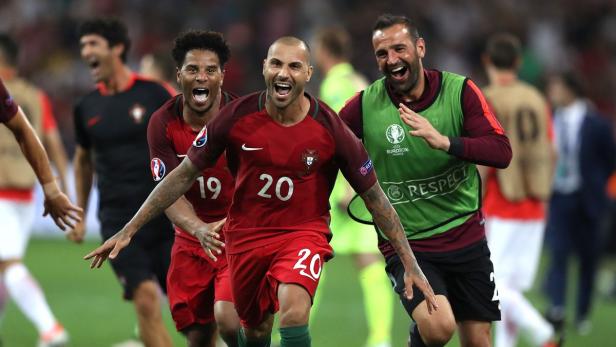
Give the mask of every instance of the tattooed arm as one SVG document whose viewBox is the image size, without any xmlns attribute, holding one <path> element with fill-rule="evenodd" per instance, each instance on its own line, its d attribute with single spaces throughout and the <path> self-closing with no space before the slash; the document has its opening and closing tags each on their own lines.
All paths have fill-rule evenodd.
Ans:
<svg viewBox="0 0 616 347">
<path fill-rule="evenodd" d="M 405 270 L 405 294 L 409 300 L 413 297 L 413 285 L 420 289 L 425 296 L 429 312 L 437 309 L 436 298 L 432 289 L 425 276 L 419 266 L 411 249 L 405 234 L 398 215 L 382 190 L 379 184 L 375 183 L 372 187 L 362 194 L 361 197 L 364 201 L 366 206 L 370 212 L 376 225 L 387 237 L 399 256 Z"/>
<path fill-rule="evenodd" d="M 199 169 L 186 157 L 179 166 L 175 169 L 161 182 L 155 188 L 132 219 L 117 233 L 102 245 L 84 257 L 85 260 L 93 258 L 90 268 L 99 267 L 108 257 L 112 259 L 116 257 L 120 250 L 128 245 L 133 235 L 144 225 L 149 221 L 163 212 L 176 201 L 188 190 L 200 173 Z"/>
</svg>

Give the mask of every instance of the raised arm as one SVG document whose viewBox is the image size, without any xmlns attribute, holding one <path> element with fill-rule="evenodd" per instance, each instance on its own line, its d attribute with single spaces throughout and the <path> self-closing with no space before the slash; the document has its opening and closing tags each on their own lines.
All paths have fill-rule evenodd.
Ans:
<svg viewBox="0 0 616 347">
<path fill-rule="evenodd" d="M 44 215 L 50 214 L 56 224 L 60 229 L 65 230 L 67 226 L 72 228 L 76 222 L 81 221 L 78 214 L 83 211 L 76 206 L 72 205 L 67 196 L 60 190 L 51 170 L 46 152 L 35 132 L 21 109 L 19 109 L 16 115 L 7 122 L 5 124 L 13 133 L 23 153 L 30 164 L 43 188 L 45 199 L 44 203 L 45 209 Z"/>
<path fill-rule="evenodd" d="M 413 285 L 419 288 L 425 296 L 429 312 L 438 308 L 435 295 L 427 279 L 420 268 L 411 249 L 398 216 L 393 207 L 377 182 L 369 189 L 360 195 L 371 214 L 376 225 L 387 237 L 397 253 L 405 269 L 405 295 L 410 300 L 413 296 Z"/>
<path fill-rule="evenodd" d="M 84 257 L 85 260 L 93 258 L 90 268 L 99 267 L 108 257 L 112 259 L 116 257 L 120 250 L 127 245 L 132 237 L 141 227 L 164 211 L 183 195 L 188 190 L 200 173 L 200 170 L 193 164 L 189 158 L 185 158 L 182 163 L 157 185 L 137 212 L 133 217 L 121 230 L 99 247 Z"/>
</svg>

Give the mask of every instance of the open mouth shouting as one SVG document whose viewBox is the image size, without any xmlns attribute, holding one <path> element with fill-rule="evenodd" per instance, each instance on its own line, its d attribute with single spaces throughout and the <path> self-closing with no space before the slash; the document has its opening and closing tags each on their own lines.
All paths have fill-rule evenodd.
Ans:
<svg viewBox="0 0 616 347">
<path fill-rule="evenodd" d="M 277 98 L 285 98 L 290 94 L 292 90 L 292 86 L 291 83 L 287 82 L 274 82 L 273 87 L 274 85 L 274 90 Z"/>
<path fill-rule="evenodd" d="M 202 106 L 206 104 L 209 98 L 210 92 L 211 91 L 207 88 L 203 87 L 198 87 L 200 88 L 194 88 L 192 91 L 192 95 L 194 102 L 198 105 Z"/>
<path fill-rule="evenodd" d="M 406 64 L 401 64 L 396 66 L 389 68 L 388 69 L 389 74 L 393 80 L 400 82 L 404 81 L 408 78 L 409 70 L 409 69 Z"/>
<path fill-rule="evenodd" d="M 92 76 L 97 77 L 100 75 L 100 61 L 96 58 L 92 57 L 94 58 L 89 58 L 87 61 L 88 67 L 89 65 L 90 71 Z"/>
</svg>

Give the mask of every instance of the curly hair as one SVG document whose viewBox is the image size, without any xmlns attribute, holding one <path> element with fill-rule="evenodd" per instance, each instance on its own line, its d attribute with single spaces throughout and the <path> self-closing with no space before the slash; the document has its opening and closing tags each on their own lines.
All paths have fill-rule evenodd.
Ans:
<svg viewBox="0 0 616 347">
<path fill-rule="evenodd" d="M 122 44 L 124 47 L 121 57 L 122 61 L 126 62 L 131 42 L 128 36 L 128 30 L 124 23 L 115 18 L 96 18 L 83 22 L 79 29 L 79 36 L 80 38 L 84 36 L 93 34 L 103 36 L 108 42 L 110 48 L 118 44 Z"/>
<path fill-rule="evenodd" d="M 217 55 L 222 68 L 230 58 L 230 50 L 228 45 L 224 38 L 223 34 L 214 31 L 196 30 L 190 30 L 181 34 L 175 39 L 172 55 L 177 67 L 179 68 L 183 65 L 187 52 L 195 49 L 208 50 L 213 52 Z"/>
</svg>

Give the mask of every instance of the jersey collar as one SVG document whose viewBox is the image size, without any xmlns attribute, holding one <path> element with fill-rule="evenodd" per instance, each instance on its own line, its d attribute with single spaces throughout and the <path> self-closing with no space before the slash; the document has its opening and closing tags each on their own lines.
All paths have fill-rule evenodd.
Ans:
<svg viewBox="0 0 616 347">
<path fill-rule="evenodd" d="M 128 83 L 127 83 L 126 87 L 121 90 L 117 91 L 120 92 L 124 92 L 132 88 L 136 81 L 138 77 L 136 73 L 132 72 L 131 72 Z M 110 93 L 104 83 L 100 82 L 96 85 L 100 94 L 104 96 L 110 95 Z"/>
</svg>

